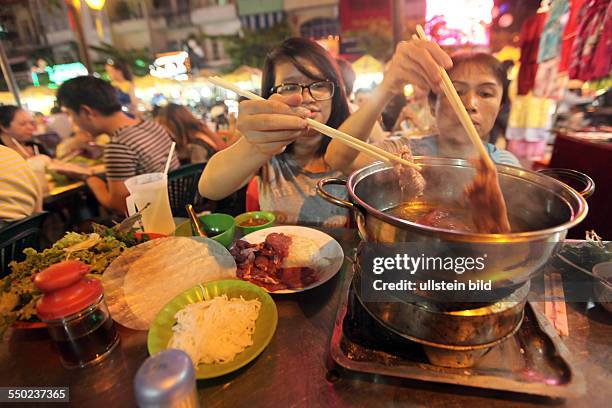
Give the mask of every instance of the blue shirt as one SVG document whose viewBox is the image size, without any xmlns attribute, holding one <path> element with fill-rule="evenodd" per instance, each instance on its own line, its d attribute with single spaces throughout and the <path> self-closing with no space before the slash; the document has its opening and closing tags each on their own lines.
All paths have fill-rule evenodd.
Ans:
<svg viewBox="0 0 612 408">
<path fill-rule="evenodd" d="M 383 142 L 380 147 L 388 151 L 398 154 L 401 147 L 407 145 L 411 148 L 413 156 L 431 156 L 435 157 L 439 156 L 438 147 L 438 135 L 434 135 L 421 138 L 406 138 L 402 137 L 393 140 L 389 139 Z M 494 163 L 521 167 L 519 160 L 511 153 L 505 150 L 499 149 L 492 144 L 486 142 L 485 146 L 490 157 Z"/>
</svg>

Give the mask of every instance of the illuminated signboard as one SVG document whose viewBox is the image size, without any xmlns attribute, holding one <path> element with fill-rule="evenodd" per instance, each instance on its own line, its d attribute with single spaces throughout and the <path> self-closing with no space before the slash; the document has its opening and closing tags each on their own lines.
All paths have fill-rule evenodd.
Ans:
<svg viewBox="0 0 612 408">
<path fill-rule="evenodd" d="M 489 45 L 489 38 L 488 25 L 491 24 L 492 18 L 493 0 L 428 0 L 426 7 L 426 30 L 434 40 L 443 45 L 459 45 L 464 44 L 485 45 Z"/>
<path fill-rule="evenodd" d="M 160 78 L 165 78 L 179 80 L 184 80 L 189 79 L 187 75 L 190 67 L 189 62 L 188 53 L 184 51 L 160 54 L 159 53 L 152 66 L 150 66 L 150 75 Z"/>
<path fill-rule="evenodd" d="M 44 67 L 44 72 L 48 75 L 49 87 L 53 88 L 70 79 L 80 76 L 85 76 L 89 74 L 85 66 L 79 62 L 73 62 L 75 63 L 61 64 Z M 34 86 L 40 86 L 39 74 L 43 72 L 38 72 L 32 71 L 32 80 Z"/>
</svg>

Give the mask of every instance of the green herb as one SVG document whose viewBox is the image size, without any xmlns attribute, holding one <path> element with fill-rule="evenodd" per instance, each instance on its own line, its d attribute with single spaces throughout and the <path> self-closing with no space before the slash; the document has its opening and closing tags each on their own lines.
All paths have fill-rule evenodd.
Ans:
<svg viewBox="0 0 612 408">
<path fill-rule="evenodd" d="M 111 236 L 101 236 L 95 233 L 89 234 L 81 234 L 69 231 L 64 237 L 55 243 L 52 247 L 39 252 L 31 248 L 24 249 L 26 259 L 21 262 L 10 262 L 11 274 L 0 280 L 0 335 L 16 320 L 32 320 L 36 318 L 35 305 L 41 294 L 35 287 L 32 280 L 33 275 L 52 265 L 67 259 L 77 259 L 91 266 L 90 274 L 102 274 L 110 263 L 115 259 L 127 248 L 126 244 Z"/>
</svg>

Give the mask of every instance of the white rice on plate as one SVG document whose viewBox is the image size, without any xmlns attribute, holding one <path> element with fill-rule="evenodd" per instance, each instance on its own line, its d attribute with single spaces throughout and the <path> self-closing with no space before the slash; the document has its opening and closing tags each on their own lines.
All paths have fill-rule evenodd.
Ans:
<svg viewBox="0 0 612 408">
<path fill-rule="evenodd" d="M 246 300 L 241 297 L 228 299 L 225 294 L 212 299 L 190 304 L 176 313 L 177 324 L 172 328 L 173 335 L 168 344 L 168 348 L 176 348 L 185 351 L 191 358 L 195 366 L 201 363 L 210 364 L 222 364 L 232 361 L 236 355 L 253 344 L 252 337 L 255 330 L 255 324 L 262 304 L 258 299 Z"/>
</svg>

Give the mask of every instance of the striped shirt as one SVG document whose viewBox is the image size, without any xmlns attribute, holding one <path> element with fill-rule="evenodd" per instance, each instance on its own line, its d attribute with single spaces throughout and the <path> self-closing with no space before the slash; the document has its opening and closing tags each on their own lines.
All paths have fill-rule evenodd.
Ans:
<svg viewBox="0 0 612 408">
<path fill-rule="evenodd" d="M 42 197 L 41 189 L 34 174 L 25 160 L 16 152 L 10 148 L 0 145 L 0 221 L 15 221 L 30 216 L 39 208 Z"/>
<path fill-rule="evenodd" d="M 117 181 L 124 180 L 137 175 L 155 172 L 162 172 L 173 140 L 163 126 L 151 121 L 144 121 L 138 124 L 121 128 L 111 136 L 111 140 L 105 148 L 104 157 L 104 163 L 106 167 L 106 174 L 108 179 Z M 170 169 L 179 168 L 178 158 L 175 152 L 172 159 Z"/>
</svg>

